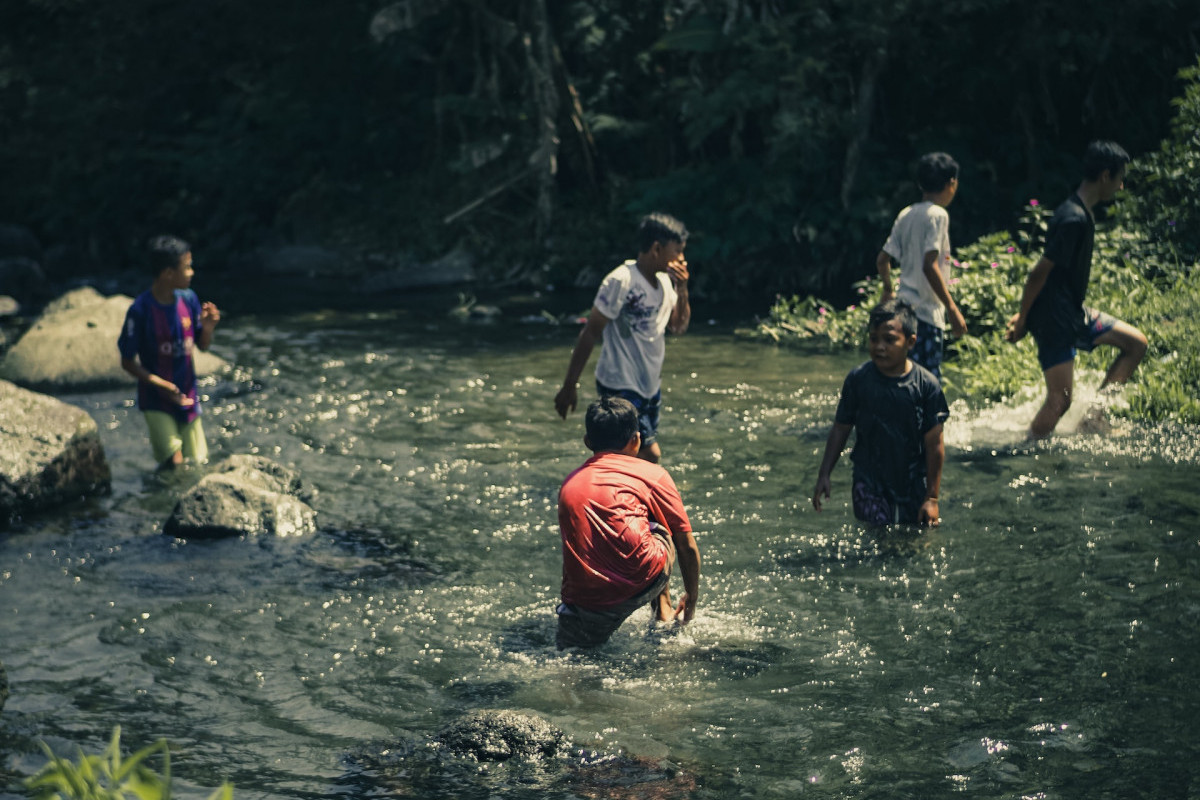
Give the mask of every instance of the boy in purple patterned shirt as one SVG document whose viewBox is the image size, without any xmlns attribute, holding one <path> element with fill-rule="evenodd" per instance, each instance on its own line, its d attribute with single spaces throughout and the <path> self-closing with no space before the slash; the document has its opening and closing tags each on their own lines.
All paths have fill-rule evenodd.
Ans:
<svg viewBox="0 0 1200 800">
<path fill-rule="evenodd" d="M 200 419 L 200 408 L 197 398 L 193 348 L 208 349 L 221 314 L 214 303 L 201 303 L 189 286 L 194 273 L 190 248 L 186 242 L 172 236 L 157 236 L 149 242 L 149 263 L 154 278 L 151 288 L 139 295 L 128 310 L 118 343 L 122 368 L 138 380 L 138 406 L 143 412 L 148 426 L 152 450 L 160 468 L 179 466 L 185 457 L 197 463 L 207 462 L 207 447 Z"/>
</svg>

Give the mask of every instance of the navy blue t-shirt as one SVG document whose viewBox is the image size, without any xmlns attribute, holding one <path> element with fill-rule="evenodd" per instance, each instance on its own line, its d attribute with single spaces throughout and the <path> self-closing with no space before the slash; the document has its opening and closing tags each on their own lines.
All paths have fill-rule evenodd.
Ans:
<svg viewBox="0 0 1200 800">
<path fill-rule="evenodd" d="M 1044 256 L 1055 264 L 1029 311 L 1027 327 L 1039 341 L 1073 343 L 1085 325 L 1084 306 L 1090 276 L 1095 230 L 1094 218 L 1077 194 L 1073 194 L 1057 208 L 1049 224 Z"/>
<path fill-rule="evenodd" d="M 908 373 L 899 377 L 889 377 L 880 372 L 873 362 L 868 361 L 853 369 L 845 379 L 835 416 L 835 422 L 854 426 L 856 439 L 852 455 L 854 482 L 864 482 L 873 493 L 899 503 L 908 503 L 922 499 L 926 489 L 926 471 L 925 434 L 949 418 L 948 405 L 938 381 L 928 370 L 914 363 Z"/>
</svg>

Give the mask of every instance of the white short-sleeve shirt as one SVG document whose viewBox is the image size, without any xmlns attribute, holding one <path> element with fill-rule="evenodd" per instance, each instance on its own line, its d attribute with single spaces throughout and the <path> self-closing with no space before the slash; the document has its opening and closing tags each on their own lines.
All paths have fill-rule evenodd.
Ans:
<svg viewBox="0 0 1200 800">
<path fill-rule="evenodd" d="M 666 329 L 677 300 L 677 293 L 667 273 L 657 273 L 655 282 L 648 281 L 637 268 L 636 261 L 629 260 L 610 272 L 603 280 L 596 294 L 594 307 L 611 322 L 603 330 L 602 347 L 595 372 L 597 381 L 609 388 L 631 390 L 646 398 L 652 398 L 661 388 L 661 374 L 665 353 Z"/>
<path fill-rule="evenodd" d="M 945 208 L 929 201 L 923 201 L 906 207 L 898 215 L 883 250 L 900 263 L 900 276 L 897 297 L 910 303 L 919 319 L 939 328 L 945 328 L 945 308 L 933 291 L 923 272 L 925 253 L 935 249 L 938 253 L 937 264 L 945 282 L 949 284 L 951 269 L 949 230 L 949 214 Z"/>
</svg>

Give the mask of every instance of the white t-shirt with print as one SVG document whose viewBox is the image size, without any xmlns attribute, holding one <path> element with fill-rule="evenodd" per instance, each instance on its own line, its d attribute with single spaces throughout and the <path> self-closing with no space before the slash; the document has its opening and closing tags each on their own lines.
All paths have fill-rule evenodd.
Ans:
<svg viewBox="0 0 1200 800">
<path fill-rule="evenodd" d="M 883 250 L 900 263 L 900 276 L 897 297 L 909 303 L 914 309 L 918 318 L 939 328 L 945 328 L 945 308 L 933 291 L 923 272 L 925 253 L 935 249 L 938 253 L 937 265 L 945 282 L 949 284 L 951 268 L 949 229 L 949 214 L 945 208 L 929 201 L 922 201 L 906 207 L 898 215 Z"/>
<path fill-rule="evenodd" d="M 637 268 L 636 261 L 629 260 L 610 272 L 603 280 L 597 292 L 593 306 L 611 322 L 603 330 L 602 347 L 595 372 L 597 381 L 609 388 L 631 390 L 646 398 L 652 398 L 661 388 L 661 374 L 665 353 L 666 328 L 677 300 L 677 293 L 667 273 L 657 273 L 655 284 L 648 281 Z"/>
</svg>

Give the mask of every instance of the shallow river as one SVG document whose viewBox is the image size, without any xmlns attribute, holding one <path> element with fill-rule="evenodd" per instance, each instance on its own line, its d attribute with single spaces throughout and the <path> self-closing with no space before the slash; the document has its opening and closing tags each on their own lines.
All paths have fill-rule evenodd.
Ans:
<svg viewBox="0 0 1200 800">
<path fill-rule="evenodd" d="M 555 510 L 557 485 L 584 457 L 581 416 L 559 421 L 551 407 L 577 328 L 518 322 L 519 311 L 495 325 L 467 324 L 445 314 L 453 300 L 433 295 L 393 308 L 269 315 L 228 312 L 213 349 L 237 365 L 233 375 L 207 386 L 206 426 L 214 457 L 252 451 L 294 466 L 316 487 L 322 533 L 307 538 L 183 542 L 158 533 L 176 498 L 200 473 L 153 476 L 142 422 L 127 390 L 68 397 L 96 418 L 114 474 L 112 495 L 29 520 L 0 536 L 0 652 L 13 692 L 0 717 L 0 798 L 23 797 L 19 781 L 44 763 L 39 739 L 63 754 L 101 750 L 119 722 L 127 752 L 167 736 L 181 796 L 199 797 L 229 779 L 238 798 L 416 797 L 738 797 L 935 798 L 1200 797 L 1200 510 L 1197 430 L 1117 424 L 1103 435 L 1068 433 L 1037 449 L 1013 445 L 1032 412 L 1032 399 L 977 414 L 957 404 L 948 426 L 941 528 L 918 534 L 864 532 L 849 512 L 849 458 L 835 471 L 833 501 L 818 515 L 808 501 L 842 376 L 860 357 L 778 349 L 734 337 L 730 320 L 708 325 L 700 308 L 690 333 L 669 342 L 660 442 L 693 520 L 704 561 L 699 616 L 685 629 L 654 630 L 640 611 L 596 654 L 557 654 L 551 645 L 560 566 Z M 564 729 L 575 745 L 572 755 L 551 763 L 479 767 L 430 758 L 425 738 L 468 711 L 491 708 L 532 711 Z"/>
</svg>

